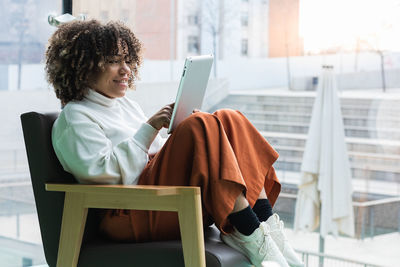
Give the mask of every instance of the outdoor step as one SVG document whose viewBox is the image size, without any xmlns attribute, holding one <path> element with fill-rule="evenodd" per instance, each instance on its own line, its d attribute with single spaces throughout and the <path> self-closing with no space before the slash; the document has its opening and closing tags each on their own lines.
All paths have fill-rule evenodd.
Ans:
<svg viewBox="0 0 400 267">
<path fill-rule="evenodd" d="M 261 116 L 263 115 L 274 116 L 295 117 L 297 116 L 302 117 L 308 118 L 307 121 L 309 121 L 311 117 L 312 113 L 307 114 L 305 113 L 300 114 L 296 112 L 291 112 L 287 111 L 283 112 L 272 111 L 270 112 L 266 112 L 259 110 L 243 110 L 245 111 L 240 111 L 244 114 L 250 116 Z M 374 119 L 370 116 L 359 116 L 353 113 L 351 113 L 343 116 L 344 119 L 355 120 L 372 120 Z M 395 117 L 379 117 L 379 119 L 384 121 L 386 122 L 397 121 L 395 122 L 400 121 L 400 118 L 397 113 Z"/>
<path fill-rule="evenodd" d="M 400 171 L 400 165 L 399 167 L 400 159 L 400 155 L 387 154 L 369 153 L 361 152 L 349 151 L 349 156 L 351 160 L 357 163 L 367 164 L 371 164 L 375 163 L 381 165 L 389 165 L 396 166 Z"/>
<path fill-rule="evenodd" d="M 376 162 L 373 164 L 365 164 L 365 163 L 352 160 L 350 163 L 351 167 L 354 168 L 369 170 L 374 171 L 390 172 L 395 173 L 399 173 L 400 175 L 400 168 L 398 164 L 397 165 L 385 164 L 378 164 L 380 163 Z M 301 157 L 292 156 L 280 155 L 278 159 L 278 161 L 283 162 L 293 163 L 297 163 L 301 164 L 303 158 Z M 354 157 L 350 156 L 349 155 L 349 159 L 354 159 Z"/>
<path fill-rule="evenodd" d="M 352 151 L 348 151 L 350 162 L 353 162 L 355 164 L 363 164 L 367 166 L 375 164 L 385 166 L 394 166 L 400 169 L 399 165 L 400 161 L 400 155 L 389 154 L 369 153 Z M 304 151 L 304 147 L 275 145 L 273 149 L 276 149 L 280 155 L 280 157 L 295 157 L 302 158 Z"/>
<path fill-rule="evenodd" d="M 289 103 L 277 101 L 269 103 L 251 102 L 233 102 L 225 100 L 212 109 L 212 111 L 223 108 L 229 108 L 239 110 L 245 113 L 249 111 L 261 111 L 269 113 L 270 112 L 283 112 L 300 113 L 306 115 L 308 114 L 311 115 L 313 106 L 308 104 L 301 103 Z M 394 119 L 398 119 L 398 115 L 400 112 L 399 104 L 394 107 L 374 106 L 341 106 L 342 115 L 345 116 L 349 115 L 353 116 L 357 116 L 367 118 L 374 118 L 378 117 L 387 120 Z"/>
<path fill-rule="evenodd" d="M 345 126 L 345 135 L 349 137 L 375 138 L 377 137 L 381 138 L 388 139 L 400 140 L 400 129 L 380 128 L 379 129 L 357 126 Z M 260 131 L 285 132 L 294 133 L 307 134 L 308 132 L 309 125 L 305 123 L 297 123 L 274 121 L 265 121 L 251 120 L 252 124 Z"/>
<path fill-rule="evenodd" d="M 303 97 L 299 96 L 295 94 L 291 95 L 257 95 L 237 94 L 233 93 L 224 99 L 226 102 L 237 103 L 258 103 L 269 104 L 280 103 L 283 105 L 313 105 L 315 101 L 315 96 Z M 400 101 L 399 99 L 368 99 L 357 97 L 359 98 L 350 98 L 340 97 L 340 102 L 342 107 L 357 108 L 380 109 L 393 109 L 398 110 L 400 109 L 399 105 Z"/>
<path fill-rule="evenodd" d="M 286 133 L 279 132 L 265 131 L 260 131 L 260 134 L 264 136 L 267 141 L 273 146 L 280 145 L 285 146 L 300 147 L 304 147 L 306 143 L 306 134 Z"/>
<path fill-rule="evenodd" d="M 22 172 L 26 172 L 29 168 L 25 149 L 24 148 L 22 149 L 18 147 L 14 148 L 6 148 L 2 147 L 1 149 L 0 147 L 0 178 L 2 174 L 3 173 Z"/>
<path fill-rule="evenodd" d="M 0 166 L 0 175 L 1 177 L 4 173 L 21 172 L 29 172 L 29 167 L 27 163 L 25 162 L 18 162 L 18 163 L 10 165 L 2 166 Z"/>
<path fill-rule="evenodd" d="M 250 121 L 254 120 L 277 121 L 291 122 L 298 123 L 310 123 L 311 118 L 311 114 L 307 114 L 284 112 L 273 112 L 251 111 L 244 111 L 243 113 Z"/>
<path fill-rule="evenodd" d="M 311 114 L 312 110 L 312 105 L 282 105 L 279 103 L 264 104 L 262 103 L 251 103 L 247 102 L 241 103 L 232 103 L 230 102 L 226 103 L 224 102 L 217 105 L 214 109 L 229 108 L 233 109 L 238 110 L 244 113 L 248 111 L 260 111 L 268 113 L 269 112 L 288 112 L 302 114 Z"/>
<path fill-rule="evenodd" d="M 400 192 L 400 187 L 398 182 L 385 181 L 377 180 L 370 180 L 360 179 L 353 177 L 352 182 L 354 192 L 367 193 L 377 194 L 384 195 L 399 196 Z M 276 172 L 279 179 L 281 183 L 286 184 L 293 185 L 297 186 L 300 182 L 301 172 L 295 172 L 286 170 L 277 170 Z"/>
<path fill-rule="evenodd" d="M 286 96 L 269 95 L 269 96 L 243 95 L 238 95 L 230 94 L 223 100 L 227 102 L 238 103 L 256 103 L 267 104 L 280 103 L 284 105 L 308 105 L 312 106 L 315 102 L 315 97 L 308 97 Z M 398 103 L 400 103 L 400 99 L 374 99 L 352 98 L 339 98 L 342 107 L 367 108 L 390 108 L 399 109 Z"/>
<path fill-rule="evenodd" d="M 398 164 L 400 161 L 397 159 L 393 159 L 389 160 L 382 158 L 374 159 L 376 158 L 360 158 L 349 153 L 349 157 L 350 165 L 353 170 L 353 175 L 360 177 L 367 177 L 379 179 L 390 179 L 388 180 L 397 179 L 396 176 L 392 178 L 392 174 L 397 174 L 400 183 L 400 169 Z M 285 168 L 299 170 L 302 161 L 302 157 L 303 153 L 298 151 L 290 151 L 291 153 L 286 153 L 278 148 L 279 158 L 279 162 L 286 162 L 282 163 Z"/>
<path fill-rule="evenodd" d="M 388 140 L 382 139 L 362 138 L 346 137 L 346 140 L 348 151 L 383 154 L 400 155 L 400 141 Z M 262 131 L 261 133 L 271 145 L 275 146 L 279 145 L 297 147 L 304 147 L 306 142 L 307 135 L 305 134 L 290 133 L 274 132 L 270 132 Z"/>
<path fill-rule="evenodd" d="M 314 101 L 315 97 L 292 97 L 288 96 L 270 95 L 258 95 L 238 94 L 232 93 L 225 98 L 226 101 L 235 102 L 246 102 L 269 103 L 277 101 L 281 101 L 284 100 L 287 104 L 294 103 L 299 103 L 311 105 L 315 102 Z"/>
<path fill-rule="evenodd" d="M 243 113 L 250 121 L 255 120 L 275 121 L 297 123 L 304 123 L 309 124 L 311 120 L 311 114 L 305 114 L 290 112 L 274 112 L 252 111 L 243 111 Z M 345 115 L 347 116 L 343 116 L 343 121 L 344 125 L 353 126 L 359 126 L 364 127 L 375 128 L 380 125 L 381 127 L 383 126 L 391 128 L 400 128 L 400 117 L 390 118 L 380 118 L 379 122 L 377 122 L 376 118 L 350 115 Z"/>
<path fill-rule="evenodd" d="M 298 103 L 312 105 L 315 101 L 315 95 L 311 96 L 298 96 L 297 94 L 289 95 L 259 95 L 239 94 L 232 92 L 226 99 L 227 101 L 236 102 L 253 102 L 264 103 L 283 102 L 289 104 L 300 104 Z M 365 106 L 378 105 L 383 100 L 379 99 L 377 100 L 375 99 L 364 99 L 356 98 L 358 99 L 350 98 L 346 98 L 340 97 L 340 101 L 342 105 L 357 106 Z"/>
<path fill-rule="evenodd" d="M 351 167 L 352 173 L 353 178 L 364 179 L 378 180 L 382 180 L 396 182 L 400 182 L 400 169 L 397 167 L 391 167 L 378 165 L 374 165 L 366 166 L 363 164 L 357 164 L 351 163 Z M 277 170 L 288 171 L 300 172 L 301 168 L 302 158 L 290 157 L 281 158 L 280 156 L 274 166 Z"/>
<path fill-rule="evenodd" d="M 357 116 L 352 117 L 349 115 L 343 115 L 343 121 L 344 125 L 355 126 L 367 127 L 372 128 L 400 128 L 400 117 L 394 117 L 390 118 L 386 117 L 385 118 L 381 117 L 378 119 L 371 116 L 365 117 L 355 117 Z"/>
<path fill-rule="evenodd" d="M 30 176 L 29 171 L 22 171 L 14 172 L 16 171 L 12 171 L 8 172 L 4 172 L 0 173 L 0 184 L 18 182 L 23 182 L 30 181 Z"/>
</svg>

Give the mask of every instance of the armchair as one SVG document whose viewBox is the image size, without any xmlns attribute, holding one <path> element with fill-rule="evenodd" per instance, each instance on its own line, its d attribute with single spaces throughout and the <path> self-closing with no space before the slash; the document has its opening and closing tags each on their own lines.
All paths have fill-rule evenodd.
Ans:
<svg viewBox="0 0 400 267">
<path fill-rule="evenodd" d="M 202 221 L 200 188 L 194 187 L 170 186 L 106 185 L 87 185 L 77 184 L 73 176 L 63 170 L 54 152 L 51 142 L 51 128 L 59 113 L 42 114 L 34 112 L 21 114 L 21 119 L 34 194 L 46 260 L 50 267 L 77 266 L 83 267 L 94 266 L 98 267 L 105 266 L 207 266 L 230 266 L 252 266 L 245 256 L 222 243 L 219 237 L 219 231 L 214 226 L 203 229 Z M 178 212 L 182 240 L 141 243 L 118 243 L 107 240 L 98 233 L 98 221 L 96 217 L 96 209 L 110 209 L 108 208 L 125 209 L 164 210 Z"/>
</svg>

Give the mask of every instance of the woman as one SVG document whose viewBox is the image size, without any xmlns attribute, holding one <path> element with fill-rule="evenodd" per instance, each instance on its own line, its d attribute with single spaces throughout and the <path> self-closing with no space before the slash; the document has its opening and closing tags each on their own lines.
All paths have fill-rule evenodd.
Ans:
<svg viewBox="0 0 400 267">
<path fill-rule="evenodd" d="M 221 110 L 214 113 L 195 112 L 180 124 L 168 139 L 164 139 L 157 134 L 161 128 L 169 126 L 173 104 L 167 105 L 147 120 L 138 104 L 125 97 L 126 89 L 134 87 L 134 81 L 138 76 L 138 69 L 141 64 L 141 44 L 129 28 L 118 22 L 113 22 L 103 25 L 97 21 L 74 22 L 63 25 L 51 36 L 46 53 L 46 66 L 47 76 L 64 108 L 53 126 L 52 141 L 56 154 L 65 170 L 73 174 L 80 183 L 105 184 L 193 185 L 201 187 L 204 225 L 215 223 L 221 231 L 222 241 L 245 254 L 254 265 L 260 266 L 263 261 L 272 260 L 283 266 L 303 266 L 282 233 L 282 224 L 277 215 L 272 213 L 272 207 L 280 191 L 280 185 L 272 165 L 279 156 L 242 114 L 231 110 Z M 179 227 L 177 214 L 173 212 L 110 210 L 103 216 L 100 226 L 101 231 L 114 240 L 142 242 L 153 240 L 179 239 Z"/>
</svg>

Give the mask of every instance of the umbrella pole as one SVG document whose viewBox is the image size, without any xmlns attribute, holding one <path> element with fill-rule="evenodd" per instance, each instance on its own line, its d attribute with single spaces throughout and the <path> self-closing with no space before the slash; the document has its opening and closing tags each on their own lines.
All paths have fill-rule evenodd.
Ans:
<svg viewBox="0 0 400 267">
<path fill-rule="evenodd" d="M 324 249 L 325 243 L 325 239 L 322 235 L 321 231 L 321 227 L 322 209 L 322 204 L 320 204 L 319 217 L 320 234 L 319 235 L 319 267 L 323 267 L 324 265 L 324 255 L 323 255 L 325 250 Z"/>
<path fill-rule="evenodd" d="M 319 267 L 323 267 L 324 265 L 324 255 L 323 257 L 324 251 L 325 239 L 321 234 L 320 232 L 319 239 L 319 255 L 320 253 L 319 260 Z"/>
</svg>

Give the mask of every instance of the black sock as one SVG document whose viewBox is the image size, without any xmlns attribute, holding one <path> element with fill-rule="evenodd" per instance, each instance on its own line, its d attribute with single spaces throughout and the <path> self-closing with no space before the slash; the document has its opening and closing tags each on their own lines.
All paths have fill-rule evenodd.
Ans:
<svg viewBox="0 0 400 267">
<path fill-rule="evenodd" d="M 245 235 L 250 235 L 258 228 L 260 224 L 259 220 L 254 212 L 249 205 L 248 207 L 238 212 L 232 213 L 228 216 L 228 218 L 232 225 L 241 233 Z"/>
<path fill-rule="evenodd" d="M 260 222 L 262 222 L 266 221 L 269 217 L 273 215 L 272 208 L 272 207 L 269 202 L 268 199 L 258 199 L 255 204 L 253 208 L 253 210 L 257 216 Z"/>
</svg>

